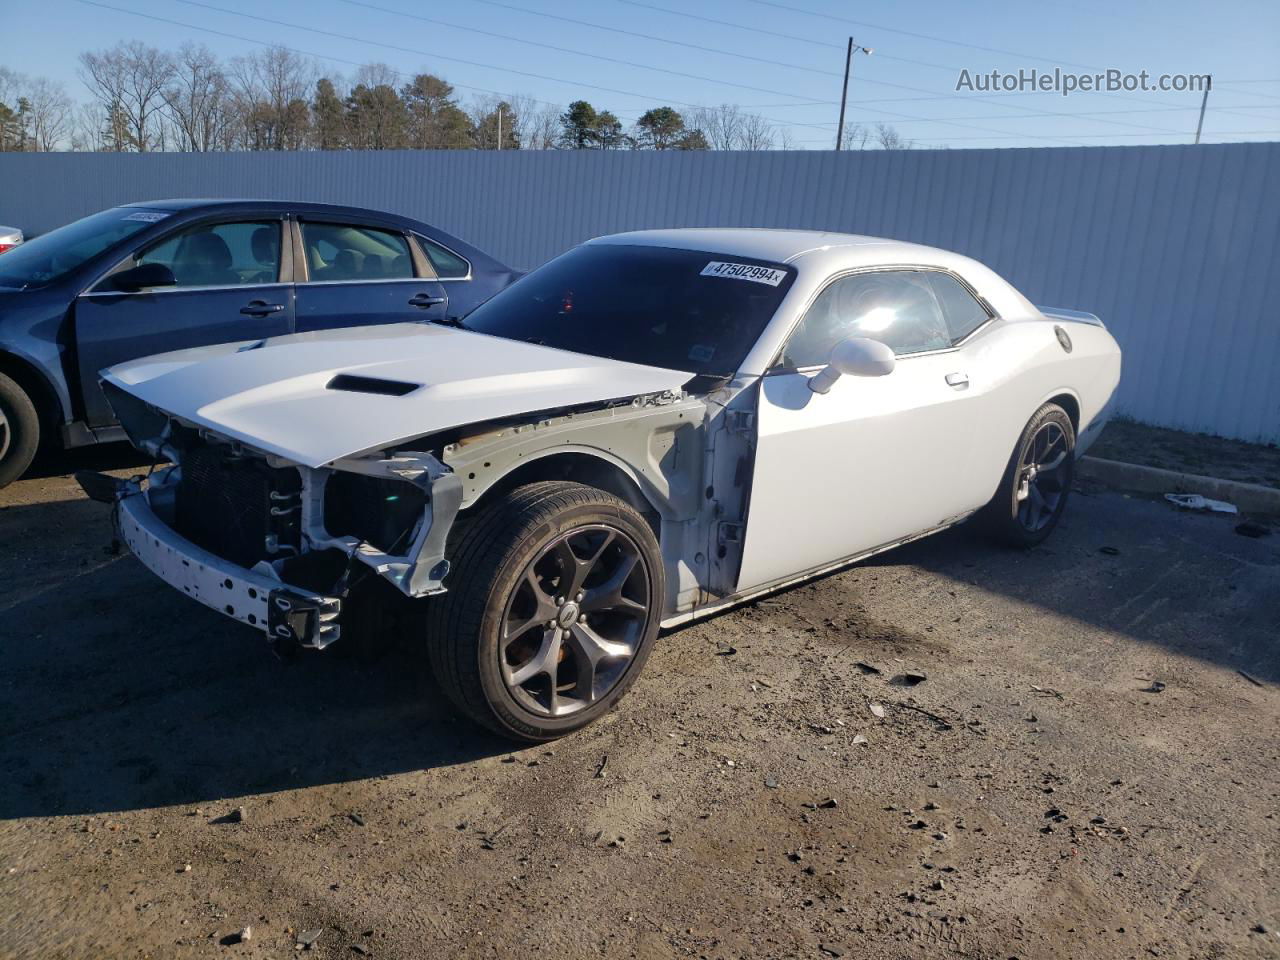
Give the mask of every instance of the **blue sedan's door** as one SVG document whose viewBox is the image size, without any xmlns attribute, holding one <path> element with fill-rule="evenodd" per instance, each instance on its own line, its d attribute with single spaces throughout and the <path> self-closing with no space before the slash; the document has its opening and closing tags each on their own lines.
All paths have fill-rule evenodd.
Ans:
<svg viewBox="0 0 1280 960">
<path fill-rule="evenodd" d="M 296 289 L 296 328 L 299 332 L 350 326 L 444 319 L 447 315 L 448 298 L 443 284 L 438 280 L 431 262 L 397 229 L 354 224 L 303 220 L 299 224 L 298 239 L 303 252 Z"/>
<path fill-rule="evenodd" d="M 115 418 L 98 383 L 98 371 L 123 361 L 184 348 L 282 335 L 293 331 L 293 288 L 289 258 L 281 256 L 282 243 L 289 244 L 281 219 L 190 224 L 126 258 L 114 271 L 76 299 L 74 306 L 75 351 L 86 421 L 91 426 L 109 425 Z M 172 269 L 176 284 L 124 293 L 112 287 L 112 274 L 145 263 L 160 263 Z"/>
</svg>

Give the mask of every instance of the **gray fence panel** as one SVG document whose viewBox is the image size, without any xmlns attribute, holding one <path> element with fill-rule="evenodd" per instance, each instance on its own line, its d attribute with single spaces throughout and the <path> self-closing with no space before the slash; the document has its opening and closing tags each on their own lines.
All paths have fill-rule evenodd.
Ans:
<svg viewBox="0 0 1280 960">
<path fill-rule="evenodd" d="M 955 249 L 985 262 L 1038 303 L 1089 310 L 1102 316 L 1126 352 L 1120 410 L 1147 423 L 1280 443 L 1280 143 L 1222 145 L 887 152 L 688 153 L 680 152 L 425 152 L 221 154 L 0 154 L 0 220 L 36 234 L 115 203 L 175 196 L 292 198 L 370 206 L 415 216 L 459 235 L 517 267 L 532 267 L 590 236 L 639 228 L 680 226 L 801 227 L 880 235 Z"/>
</svg>

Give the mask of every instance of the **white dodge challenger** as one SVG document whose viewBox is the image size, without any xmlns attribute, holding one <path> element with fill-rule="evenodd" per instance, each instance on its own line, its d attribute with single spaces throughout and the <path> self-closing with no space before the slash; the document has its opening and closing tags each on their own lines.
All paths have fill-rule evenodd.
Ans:
<svg viewBox="0 0 1280 960">
<path fill-rule="evenodd" d="M 1033 546 L 1052 532 L 1067 503 L 1075 461 L 1105 425 L 1120 376 L 1120 350 L 1100 321 L 1087 313 L 1037 308 L 983 264 L 943 250 L 861 236 L 749 229 L 688 229 L 630 233 L 594 239 L 535 270 L 453 325 L 405 324 L 325 331 L 186 351 L 130 362 L 104 372 L 104 387 L 135 444 L 166 465 L 132 482 L 85 474 L 86 491 L 115 504 L 119 534 L 143 564 L 182 592 L 264 633 L 279 650 L 358 642 L 362 631 L 389 631 L 424 648 L 442 687 L 463 712 L 504 735 L 533 742 L 561 736 L 602 716 L 635 680 L 661 628 L 694 619 L 958 523 L 975 514 L 997 538 Z"/>
</svg>

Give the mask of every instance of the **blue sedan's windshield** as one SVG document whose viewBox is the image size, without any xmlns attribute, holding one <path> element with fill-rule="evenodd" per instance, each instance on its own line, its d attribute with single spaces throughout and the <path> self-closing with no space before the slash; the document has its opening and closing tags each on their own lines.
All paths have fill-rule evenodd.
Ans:
<svg viewBox="0 0 1280 960">
<path fill-rule="evenodd" d="M 56 280 L 104 251 L 116 242 L 137 232 L 168 216 L 168 212 L 131 207 L 117 207 L 86 217 L 28 241 L 0 256 L 0 286 L 20 288 L 43 286 Z"/>
<path fill-rule="evenodd" d="M 468 314 L 462 322 L 467 329 L 590 355 L 720 377 L 733 375 L 775 312 L 795 276 L 794 268 L 744 257 L 643 245 L 589 244 L 578 247 L 525 276 Z"/>
</svg>

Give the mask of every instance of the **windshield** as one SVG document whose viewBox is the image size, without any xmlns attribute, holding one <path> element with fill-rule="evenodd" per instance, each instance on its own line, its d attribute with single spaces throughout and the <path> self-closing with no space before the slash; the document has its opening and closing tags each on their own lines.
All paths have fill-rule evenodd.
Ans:
<svg viewBox="0 0 1280 960">
<path fill-rule="evenodd" d="M 0 286 L 20 288 L 45 285 L 58 279 L 104 251 L 118 241 L 139 231 L 168 216 L 168 212 L 126 207 L 117 207 L 86 217 L 30 240 L 0 256 Z"/>
<path fill-rule="evenodd" d="M 658 247 L 595 244 L 580 246 L 527 275 L 473 311 L 464 320 L 467 329 L 601 357 L 725 378 L 734 374 L 772 316 L 794 278 L 793 268 L 741 257 Z"/>
</svg>

